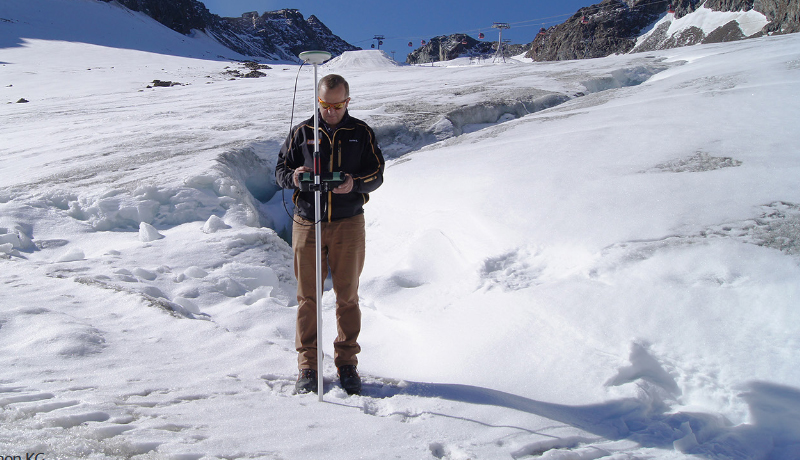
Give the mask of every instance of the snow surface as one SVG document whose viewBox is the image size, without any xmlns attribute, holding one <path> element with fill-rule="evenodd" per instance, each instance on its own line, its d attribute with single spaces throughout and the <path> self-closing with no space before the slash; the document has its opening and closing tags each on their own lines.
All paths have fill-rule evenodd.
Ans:
<svg viewBox="0 0 800 460">
<path fill-rule="evenodd" d="M 326 359 L 325 403 L 313 395 L 293 396 L 295 288 L 282 199 L 272 180 L 278 146 L 289 130 L 295 77 L 299 74 L 295 122 L 310 112 L 313 100 L 313 69 L 276 63 L 263 79 L 229 79 L 240 63 L 221 59 L 202 36 L 186 38 L 116 6 L 86 0 L 17 0 L 0 4 L 0 356 L 0 456 L 42 453 L 49 459 L 352 459 L 800 459 L 800 206 L 798 130 L 800 115 L 800 36 L 792 35 L 574 62 L 392 66 L 375 53 L 348 54 L 334 64 L 351 83 L 353 114 L 374 125 L 390 158 L 384 183 L 367 205 L 368 259 L 361 285 L 364 396 L 347 396 L 337 385 L 331 359 Z M 326 352 L 332 354 L 333 294 L 325 292 Z M 88 15 L 82 37 L 69 36 L 76 13 Z M 134 33 L 119 43 L 103 32 L 107 25 Z M 180 86 L 146 88 L 155 79 L 179 82 Z"/>
<path fill-rule="evenodd" d="M 391 59 L 385 51 L 377 50 L 364 50 L 362 51 L 348 51 L 324 64 L 325 68 L 328 73 L 336 72 L 340 70 L 344 71 L 351 70 L 370 70 L 389 69 L 400 65 Z"/>
</svg>

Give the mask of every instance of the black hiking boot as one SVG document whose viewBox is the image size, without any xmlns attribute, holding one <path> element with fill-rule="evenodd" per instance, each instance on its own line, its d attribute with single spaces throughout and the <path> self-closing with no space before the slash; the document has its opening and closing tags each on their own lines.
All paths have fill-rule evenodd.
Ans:
<svg viewBox="0 0 800 460">
<path fill-rule="evenodd" d="M 361 385 L 361 380 L 356 369 L 356 365 L 342 365 L 338 370 L 341 385 L 348 395 L 356 395 L 360 394 L 362 386 Z"/>
<path fill-rule="evenodd" d="M 296 394 L 318 393 L 318 380 L 317 371 L 310 369 L 301 369 L 295 387 Z"/>
</svg>

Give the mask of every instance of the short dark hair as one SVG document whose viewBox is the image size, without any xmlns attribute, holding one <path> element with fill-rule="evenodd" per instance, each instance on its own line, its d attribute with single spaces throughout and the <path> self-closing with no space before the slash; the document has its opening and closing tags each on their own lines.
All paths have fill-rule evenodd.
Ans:
<svg viewBox="0 0 800 460">
<path fill-rule="evenodd" d="M 336 88 L 341 85 L 344 85 L 345 89 L 345 97 L 349 97 L 349 85 L 347 81 L 340 75 L 336 74 L 329 74 L 324 77 L 319 81 L 318 88 L 320 91 L 323 87 L 329 90 Z"/>
</svg>

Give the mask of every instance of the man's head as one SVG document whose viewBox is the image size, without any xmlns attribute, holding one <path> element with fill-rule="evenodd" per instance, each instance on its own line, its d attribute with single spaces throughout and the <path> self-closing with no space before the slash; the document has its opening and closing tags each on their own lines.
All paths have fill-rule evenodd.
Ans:
<svg viewBox="0 0 800 460">
<path fill-rule="evenodd" d="M 329 126 L 334 127 L 338 125 L 343 118 L 349 102 L 349 84 L 341 75 L 331 74 L 322 78 L 319 82 L 318 87 L 320 103 L 320 113 L 323 119 Z"/>
</svg>

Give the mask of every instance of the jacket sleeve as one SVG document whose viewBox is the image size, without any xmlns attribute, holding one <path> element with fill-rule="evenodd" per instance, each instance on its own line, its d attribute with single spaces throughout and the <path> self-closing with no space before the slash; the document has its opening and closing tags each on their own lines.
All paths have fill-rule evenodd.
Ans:
<svg viewBox="0 0 800 460">
<path fill-rule="evenodd" d="M 296 189 L 293 180 L 294 170 L 303 164 L 297 162 L 297 158 L 301 156 L 293 142 L 298 132 L 299 128 L 294 128 L 281 147 L 276 164 L 275 176 L 277 185 L 283 188 L 292 189 Z"/>
<path fill-rule="evenodd" d="M 362 153 L 361 160 L 361 168 L 357 174 L 353 174 L 354 182 L 353 192 L 363 193 L 367 194 L 377 189 L 383 182 L 383 174 L 385 166 L 385 161 L 382 152 L 378 146 L 373 130 L 365 125 L 361 125 L 365 128 L 367 139 L 367 146 Z"/>
</svg>

